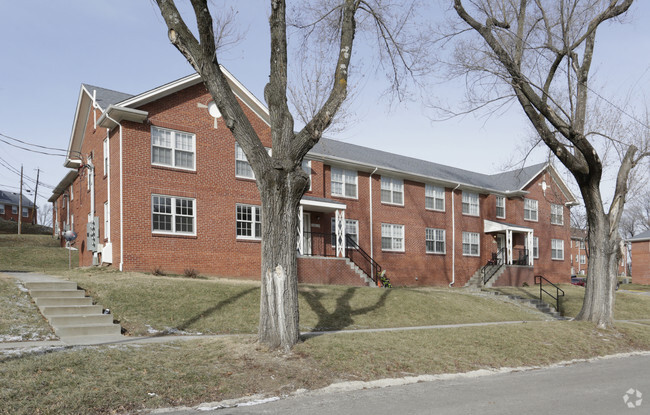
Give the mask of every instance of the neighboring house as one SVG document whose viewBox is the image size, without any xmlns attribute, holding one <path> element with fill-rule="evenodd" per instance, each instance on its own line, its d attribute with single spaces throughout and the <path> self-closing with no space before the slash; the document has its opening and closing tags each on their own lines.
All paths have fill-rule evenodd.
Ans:
<svg viewBox="0 0 650 415">
<path fill-rule="evenodd" d="M 203 274 L 242 278 L 260 278 L 260 197 L 249 163 L 221 118 L 199 76 L 194 74 L 135 96 L 82 84 L 65 165 L 73 170 L 59 183 L 53 194 L 55 230 L 75 229 L 81 266 L 106 263 L 123 270 L 180 272 L 192 268 Z M 324 138 L 307 155 L 303 167 L 310 175 L 310 188 L 301 201 L 300 212 L 298 275 L 301 282 L 365 284 L 351 268 L 355 264 L 374 279 L 380 265 L 394 285 L 463 285 L 490 260 L 499 259 L 510 265 L 501 282 L 532 282 L 533 275 L 542 275 L 554 282 L 569 282 L 571 267 L 568 248 L 570 243 L 569 210 L 577 201 L 552 165 L 540 164 L 500 174 L 486 175 Z M 272 151 L 268 109 L 225 70 L 226 77 L 263 144 Z M 96 239 L 85 236 L 94 217 Z"/>
<path fill-rule="evenodd" d="M 12 192 L 0 190 L 0 218 L 17 222 L 19 218 L 20 203 L 19 194 Z M 34 210 L 34 204 L 24 194 L 22 197 L 22 208 L 21 221 L 24 223 L 36 223 L 36 216 Z"/>
<path fill-rule="evenodd" d="M 572 275 L 584 275 L 587 273 L 588 263 L 588 258 L 586 238 L 586 231 L 578 228 L 571 228 L 570 256 Z"/>
<path fill-rule="evenodd" d="M 631 272 L 632 282 L 636 284 L 650 284 L 650 230 L 647 230 L 627 240 L 631 245 L 631 261 L 632 259 Z"/>
</svg>

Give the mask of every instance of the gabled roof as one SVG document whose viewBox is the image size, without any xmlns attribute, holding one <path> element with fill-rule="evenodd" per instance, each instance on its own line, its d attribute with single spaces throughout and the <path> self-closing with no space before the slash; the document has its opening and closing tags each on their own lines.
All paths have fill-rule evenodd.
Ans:
<svg viewBox="0 0 650 415">
<path fill-rule="evenodd" d="M 646 241 L 650 241 L 650 230 L 647 230 L 637 235 L 627 240 L 629 241 L 634 242 Z"/>
<path fill-rule="evenodd" d="M 95 102 L 99 105 L 100 109 L 105 110 L 110 106 L 126 100 L 134 96 L 133 95 L 100 87 L 95 86 L 87 84 L 82 84 L 82 88 L 85 88 L 91 98 L 94 92 L 95 94 Z"/>
<path fill-rule="evenodd" d="M 0 190 L 0 204 L 19 206 L 20 197 L 18 193 Z M 24 194 L 22 197 L 22 207 L 32 208 L 34 204 Z"/>
<path fill-rule="evenodd" d="M 79 174 L 77 170 L 70 170 L 66 175 L 59 183 L 55 188 L 51 196 L 48 200 L 48 202 L 53 202 L 57 200 L 59 196 L 63 194 L 68 187 L 72 184 Z"/>
<path fill-rule="evenodd" d="M 451 186 L 460 185 L 465 188 L 474 189 L 480 192 L 493 192 L 512 196 L 525 194 L 525 187 L 540 174 L 547 169 L 552 170 L 552 166 L 547 163 L 542 163 L 493 175 L 487 175 L 397 154 L 326 138 L 322 138 L 308 154 L 307 158 L 353 166 L 356 168 L 371 172 L 376 168 L 378 172 L 391 173 L 406 178 L 412 178 L 416 180 L 428 180 Z M 555 174 L 555 178 L 564 190 L 568 191 L 567 198 L 569 202 L 576 202 L 575 198 L 570 192 L 559 176 Z"/>
</svg>

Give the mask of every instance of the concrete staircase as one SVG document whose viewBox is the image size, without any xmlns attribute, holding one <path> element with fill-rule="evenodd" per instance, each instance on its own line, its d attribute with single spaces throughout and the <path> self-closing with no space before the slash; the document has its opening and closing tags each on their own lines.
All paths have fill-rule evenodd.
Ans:
<svg viewBox="0 0 650 415">
<path fill-rule="evenodd" d="M 546 314 L 555 319 L 560 320 L 567 320 L 567 318 L 563 316 L 552 306 L 544 302 L 537 299 L 526 298 L 514 295 L 505 295 L 506 297 L 510 300 L 514 301 L 520 304 L 535 308 L 539 311 Z M 498 292 L 496 291 L 483 291 L 488 292 L 494 295 L 504 295 Z"/>
<path fill-rule="evenodd" d="M 370 277 L 353 262 L 348 258 L 346 256 L 345 260 L 349 267 L 369 286 L 376 286 L 376 285 Z"/>
<path fill-rule="evenodd" d="M 502 264 L 503 265 L 493 265 L 490 267 L 499 267 L 499 269 L 495 270 L 495 273 L 485 285 L 483 285 L 483 275 L 482 271 L 484 267 L 479 268 L 471 278 L 467 282 L 464 287 L 479 288 L 484 287 L 489 288 L 493 285 L 504 272 L 506 270 L 506 266 Z M 488 270 L 488 272 L 492 272 L 494 270 Z"/>
<path fill-rule="evenodd" d="M 103 307 L 92 303 L 92 298 L 85 295 L 85 291 L 78 289 L 76 282 L 62 281 L 36 281 L 24 283 L 37 306 L 53 328 L 56 335 L 64 342 L 70 344 L 95 344 L 116 341 L 122 338 L 120 324 L 113 324 L 113 316 L 109 314 L 103 314 Z"/>
</svg>

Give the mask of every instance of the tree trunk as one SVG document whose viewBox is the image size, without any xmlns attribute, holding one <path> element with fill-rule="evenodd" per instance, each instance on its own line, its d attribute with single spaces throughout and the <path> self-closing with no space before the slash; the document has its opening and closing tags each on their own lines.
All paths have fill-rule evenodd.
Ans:
<svg viewBox="0 0 650 415">
<path fill-rule="evenodd" d="M 262 250 L 260 318 L 259 341 L 274 349 L 279 347 L 288 350 L 300 340 L 296 251 L 299 205 L 307 183 L 305 175 L 295 170 L 287 174 L 284 170 L 272 170 L 259 181 L 259 187 L 262 203 Z"/>
<path fill-rule="evenodd" d="M 614 232 L 614 241 L 610 235 L 610 225 L 608 216 L 604 212 L 598 193 L 593 194 L 594 190 L 586 189 L 581 189 L 583 194 L 588 217 L 589 228 L 588 233 L 588 242 L 589 254 L 587 280 L 585 288 L 585 294 L 582 308 L 575 319 L 594 322 L 599 328 L 609 328 L 613 323 L 613 313 L 615 296 L 617 257 L 618 259 L 618 235 Z"/>
</svg>

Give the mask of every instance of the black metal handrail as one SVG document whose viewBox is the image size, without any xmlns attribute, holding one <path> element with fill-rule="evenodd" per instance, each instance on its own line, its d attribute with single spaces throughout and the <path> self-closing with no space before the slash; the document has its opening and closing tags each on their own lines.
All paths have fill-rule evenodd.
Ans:
<svg viewBox="0 0 650 415">
<path fill-rule="evenodd" d="M 547 294 L 552 298 L 556 300 L 556 311 L 560 313 L 559 304 L 559 298 L 565 296 L 565 292 L 560 288 L 541 275 L 535 275 L 534 278 L 535 284 L 540 284 L 540 293 L 539 297 L 541 302 L 543 301 L 542 298 L 543 292 Z M 556 295 L 554 296 L 543 288 L 543 281 L 545 281 L 556 289 Z M 539 283 L 538 281 L 539 278 Z"/>
<path fill-rule="evenodd" d="M 524 249 L 518 248 L 517 249 L 513 249 L 513 253 L 517 253 L 516 257 L 518 258 L 514 259 L 514 254 L 513 257 L 513 265 L 519 265 L 528 266 L 529 264 L 529 253 L 528 249 L 522 248 Z"/>
<path fill-rule="evenodd" d="M 492 258 L 488 262 L 482 269 L 483 279 L 483 285 L 485 285 L 498 271 L 504 263 L 504 258 L 506 254 L 506 248 L 501 248 L 500 250 L 492 254 Z"/>
<path fill-rule="evenodd" d="M 367 253 L 362 249 L 350 235 L 346 235 L 346 256 L 360 268 L 367 275 L 372 279 L 375 284 L 381 283 L 380 284 L 385 287 L 389 287 L 390 283 L 388 279 L 382 271 L 382 267 Z"/>
<path fill-rule="evenodd" d="M 381 266 L 366 252 L 361 248 L 351 236 L 346 234 L 345 239 L 346 245 L 345 256 L 361 269 L 366 275 L 370 277 L 375 284 L 380 284 L 385 287 L 391 287 L 390 282 L 386 276 Z M 315 256 L 336 257 L 336 235 L 332 233 L 303 232 L 303 238 L 308 241 L 308 245 L 303 242 L 303 256 Z"/>
</svg>

